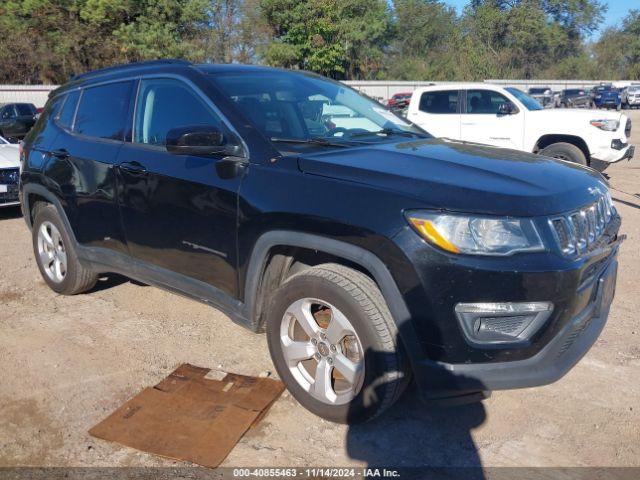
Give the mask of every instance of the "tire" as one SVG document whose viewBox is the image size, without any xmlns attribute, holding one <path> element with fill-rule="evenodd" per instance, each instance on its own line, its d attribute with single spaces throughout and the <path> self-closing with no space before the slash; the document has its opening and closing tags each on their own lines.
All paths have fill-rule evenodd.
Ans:
<svg viewBox="0 0 640 480">
<path fill-rule="evenodd" d="M 576 146 L 572 144 L 563 142 L 559 142 L 550 145 L 538 152 L 541 155 L 564 160 L 587 166 L 587 160 L 583 152 Z"/>
<path fill-rule="evenodd" d="M 275 292 L 267 312 L 267 334 L 269 349 L 278 374 L 293 396 L 309 411 L 329 421 L 343 423 L 358 423 L 372 419 L 391 406 L 400 396 L 409 382 L 410 372 L 405 354 L 398 337 L 397 329 L 381 292 L 369 277 L 352 269 L 336 264 L 324 264 L 301 271 L 290 278 Z M 291 344 L 292 340 L 305 345 L 306 350 L 299 356 L 309 360 L 297 360 L 298 356 L 291 356 L 285 343 Z M 357 372 L 350 384 L 342 373 L 345 364 L 344 357 L 360 367 L 349 370 Z M 326 322 L 327 312 L 331 319 L 328 323 L 317 322 L 324 314 Z M 302 323 L 306 323 L 311 335 L 303 332 Z M 335 336 L 334 321 L 342 333 Z M 319 368 L 328 373 L 323 377 L 317 375 Z M 307 322 L 298 322 L 298 316 L 307 318 Z M 317 310 L 321 306 L 330 310 Z M 320 388 L 326 384 L 330 388 Z M 318 378 L 326 380 L 319 383 Z"/>
<path fill-rule="evenodd" d="M 59 294 L 72 295 L 84 292 L 93 288 L 97 281 L 97 275 L 91 270 L 82 265 L 78 259 L 74 245 L 55 207 L 51 204 L 39 203 L 35 207 L 32 235 L 33 247 L 37 265 L 44 280 L 51 289 Z M 46 266 L 47 261 L 51 262 Z"/>
</svg>

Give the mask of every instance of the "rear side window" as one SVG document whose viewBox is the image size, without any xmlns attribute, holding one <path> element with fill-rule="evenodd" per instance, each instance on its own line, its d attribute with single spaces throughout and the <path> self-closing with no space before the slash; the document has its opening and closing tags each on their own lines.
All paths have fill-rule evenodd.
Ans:
<svg viewBox="0 0 640 480">
<path fill-rule="evenodd" d="M 57 123 L 61 126 L 65 128 L 70 130 L 73 124 L 73 121 L 77 105 L 80 95 L 79 91 L 73 91 L 67 95 L 61 110 L 57 118 Z"/>
<path fill-rule="evenodd" d="M 469 90 L 467 93 L 467 113 L 472 114 L 496 114 L 499 112 L 499 108 L 501 104 L 510 102 L 507 98 L 498 92 L 487 90 Z"/>
<path fill-rule="evenodd" d="M 29 116 L 34 115 L 36 114 L 36 110 L 34 106 L 30 104 L 16 104 L 16 109 L 18 116 Z"/>
<path fill-rule="evenodd" d="M 76 115 L 74 131 L 79 134 L 106 139 L 123 140 L 127 125 L 126 124 L 128 113 L 132 82 L 118 82 L 85 89 L 80 98 L 80 103 Z"/>
<path fill-rule="evenodd" d="M 424 112 L 434 114 L 454 114 L 458 113 L 458 90 L 446 90 L 448 91 L 425 92 L 421 95 L 419 109 Z"/>
</svg>

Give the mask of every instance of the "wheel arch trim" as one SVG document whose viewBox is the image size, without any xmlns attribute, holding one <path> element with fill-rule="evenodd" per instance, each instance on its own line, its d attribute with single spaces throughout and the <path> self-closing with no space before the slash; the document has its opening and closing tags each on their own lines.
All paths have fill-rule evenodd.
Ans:
<svg viewBox="0 0 640 480">
<path fill-rule="evenodd" d="M 30 183 L 22 186 L 22 198 L 21 203 L 22 205 L 23 217 L 29 229 L 32 229 L 31 207 L 29 197 L 32 193 L 42 197 L 55 206 L 64 224 L 65 228 L 76 246 L 78 243 L 75 234 L 68 219 L 66 212 L 59 198 L 52 192 L 42 185 Z"/>
<path fill-rule="evenodd" d="M 378 286 L 388 306 L 397 328 L 400 339 L 407 352 L 411 363 L 424 357 L 424 351 L 417 339 L 416 333 L 412 324 L 410 312 L 400 292 L 392 275 L 380 258 L 361 247 L 349 243 L 315 234 L 285 230 L 269 231 L 259 237 L 254 246 L 249 259 L 244 288 L 245 295 L 243 308 L 245 317 L 255 319 L 260 281 L 265 268 L 269 253 L 274 247 L 282 246 L 303 248 L 315 250 L 347 260 L 360 266 L 370 273 Z"/>
<path fill-rule="evenodd" d="M 538 153 L 545 148 L 555 143 L 568 143 L 573 145 L 580 149 L 585 156 L 587 161 L 589 161 L 591 154 L 589 145 L 586 140 L 579 135 L 569 134 L 565 134 L 547 133 L 540 136 L 535 142 L 532 151 Z M 552 141 L 543 147 L 547 140 L 552 140 Z"/>
</svg>

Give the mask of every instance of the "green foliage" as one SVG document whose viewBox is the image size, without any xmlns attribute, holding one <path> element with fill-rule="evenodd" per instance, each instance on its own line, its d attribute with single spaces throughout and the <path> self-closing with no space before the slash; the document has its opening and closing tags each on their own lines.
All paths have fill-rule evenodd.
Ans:
<svg viewBox="0 0 640 480">
<path fill-rule="evenodd" d="M 606 8 L 602 0 L 472 0 L 460 15 L 440 0 L 240 0 L 1 0 L 0 5 L 0 83 L 63 83 L 73 74 L 113 64 L 167 57 L 178 57 L 200 62 L 227 62 L 260 63 L 315 71 L 338 79 L 477 80 L 492 78 L 619 78 L 640 79 L 640 10 L 632 10 L 620 26 L 607 29 L 595 43 L 587 41 L 602 21 Z"/>
<path fill-rule="evenodd" d="M 264 54 L 266 62 L 271 65 L 311 70 L 334 78 L 355 77 L 370 77 L 379 69 L 382 56 L 382 48 L 388 39 L 391 17 L 386 3 L 382 0 L 310 0 L 306 1 L 284 0 L 262 0 L 261 5 L 263 14 L 273 33 L 273 40 L 266 48 Z"/>
</svg>

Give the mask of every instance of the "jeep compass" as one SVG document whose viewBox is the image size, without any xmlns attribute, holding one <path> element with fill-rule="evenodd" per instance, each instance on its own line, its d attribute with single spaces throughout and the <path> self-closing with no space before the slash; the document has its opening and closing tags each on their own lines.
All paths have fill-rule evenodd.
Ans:
<svg viewBox="0 0 640 480">
<path fill-rule="evenodd" d="M 356 422 L 372 418 L 392 405 L 413 377 L 424 399 L 478 400 L 492 390 L 544 385 L 559 379 L 587 352 L 604 327 L 615 290 L 620 220 L 602 175 L 587 167 L 518 151 L 436 138 L 344 85 L 310 73 L 240 65 L 195 65 L 175 59 L 113 67 L 77 76 L 51 94 L 43 114 L 25 140 L 21 158 L 20 197 L 25 219 L 32 232 L 34 254 L 43 279 L 56 293 L 76 294 L 90 290 L 102 274 L 116 273 L 211 304 L 251 331 L 264 332 L 278 375 L 301 405 L 331 421 Z"/>
</svg>

